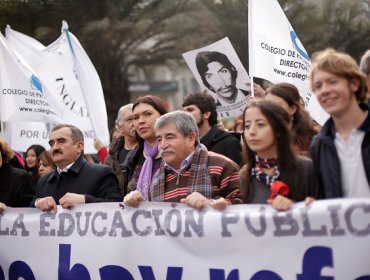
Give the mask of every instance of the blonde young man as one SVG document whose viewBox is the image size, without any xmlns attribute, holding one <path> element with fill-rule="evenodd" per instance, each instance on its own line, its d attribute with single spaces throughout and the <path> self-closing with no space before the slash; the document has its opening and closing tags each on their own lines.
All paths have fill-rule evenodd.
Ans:
<svg viewBox="0 0 370 280">
<path fill-rule="evenodd" d="M 369 107 L 365 104 L 367 92 L 366 78 L 352 57 L 344 53 L 337 52 L 332 49 L 328 49 L 314 54 L 310 78 L 310 84 L 320 104 L 330 117 L 314 140 L 311 146 L 311 154 L 318 177 L 322 184 L 325 198 L 350 197 L 370 197 L 370 122 Z"/>
</svg>

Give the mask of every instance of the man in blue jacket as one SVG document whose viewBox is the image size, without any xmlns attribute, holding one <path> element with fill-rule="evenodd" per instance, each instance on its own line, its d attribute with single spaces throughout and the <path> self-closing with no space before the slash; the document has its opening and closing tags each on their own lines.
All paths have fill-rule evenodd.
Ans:
<svg viewBox="0 0 370 280">
<path fill-rule="evenodd" d="M 320 104 L 330 116 L 330 117 L 314 140 L 311 147 L 311 154 L 317 174 L 322 184 L 325 198 L 350 197 L 370 197 L 370 122 L 369 107 L 365 104 L 367 93 L 366 78 L 352 57 L 344 53 L 337 52 L 332 49 L 327 49 L 314 55 L 310 78 L 311 86 Z"/>
<path fill-rule="evenodd" d="M 43 176 L 38 181 L 35 198 L 32 203 L 32 205 L 44 211 L 56 210 L 59 203 L 63 208 L 70 208 L 76 205 L 86 203 L 122 201 L 118 185 L 118 181 L 112 168 L 104 165 L 94 164 L 87 162 L 83 156 L 84 144 L 83 134 L 80 129 L 72 125 L 62 124 L 54 127 L 51 132 L 49 142 L 54 163 L 57 166 L 55 171 Z"/>
</svg>

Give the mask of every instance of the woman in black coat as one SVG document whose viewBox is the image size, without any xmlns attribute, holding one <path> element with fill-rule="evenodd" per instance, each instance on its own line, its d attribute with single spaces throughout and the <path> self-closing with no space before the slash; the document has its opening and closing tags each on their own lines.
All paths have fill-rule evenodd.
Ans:
<svg viewBox="0 0 370 280">
<path fill-rule="evenodd" d="M 31 176 L 27 171 L 15 168 L 9 165 L 9 161 L 13 156 L 13 152 L 8 145 L 4 140 L 0 139 L 0 202 L 8 206 L 13 207 L 28 207 L 30 203 L 33 198 L 35 186 Z"/>
</svg>

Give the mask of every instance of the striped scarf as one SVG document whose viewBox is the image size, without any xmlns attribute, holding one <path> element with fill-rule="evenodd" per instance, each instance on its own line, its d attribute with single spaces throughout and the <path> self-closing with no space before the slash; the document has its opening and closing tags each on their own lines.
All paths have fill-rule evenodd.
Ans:
<svg viewBox="0 0 370 280">
<path fill-rule="evenodd" d="M 208 169 L 208 150 L 203 144 L 199 144 L 196 148 L 192 160 L 190 170 L 190 174 L 188 184 L 188 195 L 194 192 L 198 192 L 208 198 L 212 198 L 212 186 L 210 177 Z M 159 169 L 154 176 L 152 181 L 151 192 L 151 201 L 162 202 L 166 200 L 164 200 L 165 192 L 165 164 L 163 160 Z"/>
<path fill-rule="evenodd" d="M 252 169 L 251 175 L 261 182 L 265 183 L 268 187 L 272 183 L 277 179 L 278 179 L 280 175 L 279 168 L 279 164 L 277 160 L 278 159 L 265 159 L 259 158 L 256 153 L 255 156 L 255 165 Z M 275 173 L 273 175 L 269 175 L 264 172 L 263 172 L 262 168 L 273 169 L 271 168 L 275 169 Z"/>
</svg>

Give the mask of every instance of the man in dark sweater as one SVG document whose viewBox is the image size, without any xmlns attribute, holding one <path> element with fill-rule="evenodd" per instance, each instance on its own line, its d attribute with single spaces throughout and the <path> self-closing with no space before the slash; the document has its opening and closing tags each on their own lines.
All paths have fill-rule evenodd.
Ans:
<svg viewBox="0 0 370 280">
<path fill-rule="evenodd" d="M 107 202 L 120 201 L 122 198 L 116 177 L 112 168 L 99 164 L 93 164 L 86 161 L 83 155 L 84 145 L 83 135 L 80 129 L 72 125 L 62 124 L 52 128 L 49 142 L 51 150 L 53 161 L 57 167 L 55 171 L 41 177 L 37 184 L 36 195 L 31 205 L 36 207 L 44 211 L 57 210 L 57 204 L 59 204 L 64 208 L 70 208 L 78 204 L 102 202 Z"/>
<path fill-rule="evenodd" d="M 217 119 L 216 104 L 212 96 L 204 92 L 202 93 L 193 93 L 186 96 L 183 101 L 182 106 L 184 111 L 192 114 L 196 121 L 199 130 L 200 138 L 200 142 L 206 146 L 209 151 L 215 152 L 224 155 L 239 165 L 241 162 L 241 156 L 242 150 L 240 140 L 238 140 L 236 136 L 228 132 L 222 130 L 217 127 Z"/>
</svg>

